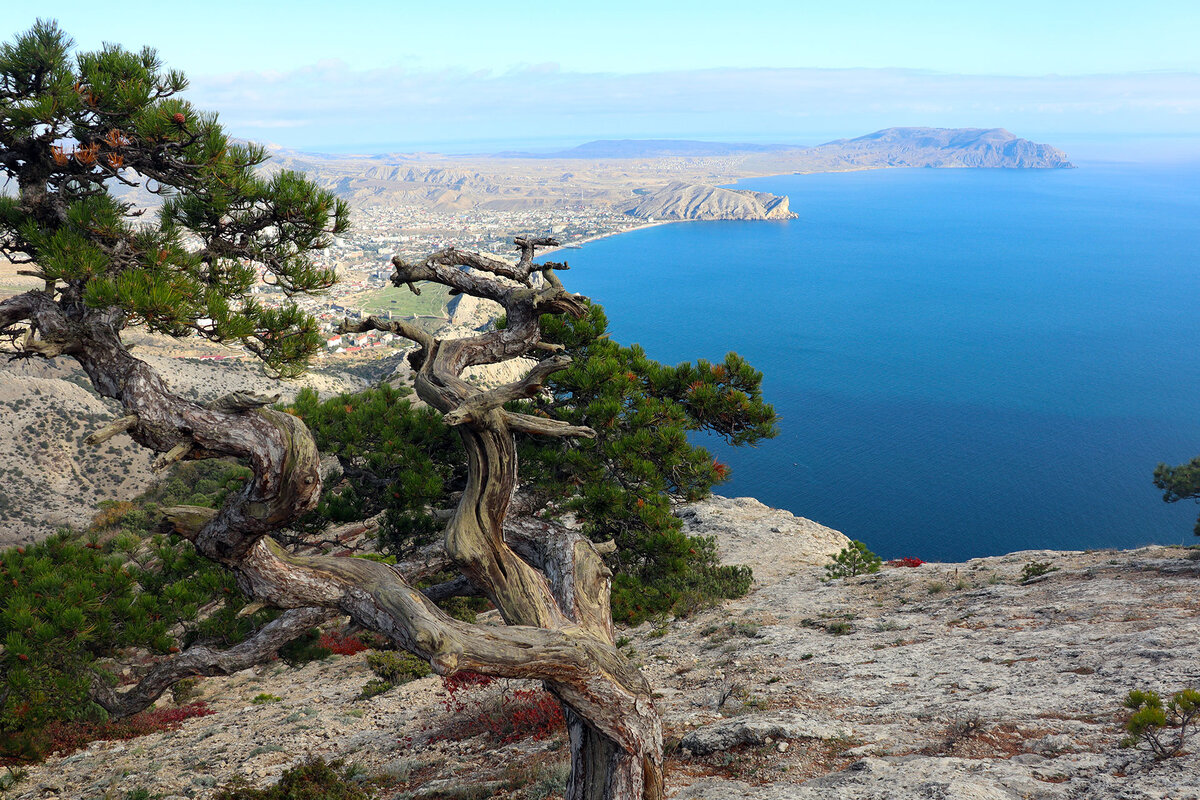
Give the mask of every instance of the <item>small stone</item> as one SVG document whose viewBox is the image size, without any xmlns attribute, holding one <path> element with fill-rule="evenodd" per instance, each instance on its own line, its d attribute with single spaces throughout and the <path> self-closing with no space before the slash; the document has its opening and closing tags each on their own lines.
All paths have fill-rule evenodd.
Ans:
<svg viewBox="0 0 1200 800">
<path fill-rule="evenodd" d="M 786 741 L 779 741 L 776 746 L 776 750 L 780 753 L 786 753 L 790 746 L 790 743 Z"/>
</svg>

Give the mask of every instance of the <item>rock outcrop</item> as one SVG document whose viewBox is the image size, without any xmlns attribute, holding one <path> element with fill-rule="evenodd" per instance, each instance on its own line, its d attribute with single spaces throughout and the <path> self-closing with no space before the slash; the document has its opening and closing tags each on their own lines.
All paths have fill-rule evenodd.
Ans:
<svg viewBox="0 0 1200 800">
<path fill-rule="evenodd" d="M 729 189 L 706 184 L 690 184 L 682 182 L 674 182 L 620 208 L 626 214 L 643 219 L 685 220 L 775 220 L 796 218 L 796 214 L 790 211 L 788 197 L 759 192 Z"/>
<path fill-rule="evenodd" d="M 753 565 L 756 582 L 773 583 L 800 569 L 827 564 L 831 557 L 850 544 L 850 539 L 841 533 L 806 518 L 798 517 L 784 510 L 772 508 L 753 498 L 729 498 L 713 495 L 703 501 L 684 506 L 676 513 L 683 523 L 683 530 L 691 535 L 715 538 L 722 563 Z"/>
<path fill-rule="evenodd" d="M 680 746 L 694 754 L 703 755 L 731 749 L 741 745 L 763 745 L 773 739 L 780 740 L 812 739 L 827 740 L 848 739 L 851 735 L 851 728 L 810 713 L 794 711 L 776 711 L 763 713 L 752 713 L 718 721 L 689 732 L 680 742 Z"/>
</svg>

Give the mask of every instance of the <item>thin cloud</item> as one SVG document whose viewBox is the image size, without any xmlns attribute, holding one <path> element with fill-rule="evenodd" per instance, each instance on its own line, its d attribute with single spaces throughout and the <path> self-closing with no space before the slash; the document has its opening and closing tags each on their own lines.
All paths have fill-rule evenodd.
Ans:
<svg viewBox="0 0 1200 800">
<path fill-rule="evenodd" d="M 195 78 L 191 98 L 201 106 L 217 109 L 236 134 L 253 136 L 256 129 L 304 128 L 305 140 L 283 142 L 294 146 L 351 145 L 360 142 L 432 142 L 493 137 L 644 135 L 747 135 L 800 142 L 812 131 L 844 131 L 846 136 L 896 124 L 1004 126 L 1034 130 L 1192 133 L 1200 130 L 1200 74 L 1159 72 L 1107 75 L 1034 77 L 961 75 L 912 70 L 856 69 L 713 69 L 632 74 L 565 72 L 555 63 L 524 65 L 501 73 L 462 70 L 416 71 L 402 67 L 357 71 L 331 59 L 288 72 L 243 72 Z"/>
</svg>

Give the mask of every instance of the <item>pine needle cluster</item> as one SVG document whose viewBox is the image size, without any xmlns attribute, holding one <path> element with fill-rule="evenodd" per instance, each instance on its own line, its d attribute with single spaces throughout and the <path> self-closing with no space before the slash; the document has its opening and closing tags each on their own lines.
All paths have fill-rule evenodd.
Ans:
<svg viewBox="0 0 1200 800">
<path fill-rule="evenodd" d="M 275 615 L 269 610 L 238 616 L 248 602 L 230 573 L 198 555 L 188 542 L 150 530 L 158 517 L 155 500 L 216 506 L 245 476 L 245 470 L 222 462 L 199 462 L 181 467 L 167 483 L 135 502 L 105 503 L 87 532 L 62 530 L 42 543 L 11 548 L 0 553 L 0 669 L 4 676 L 0 709 L 0 755 L 38 756 L 46 743 L 40 733 L 50 723 L 78 721 L 103 722 L 107 713 L 91 699 L 91 681 L 116 682 L 117 676 L 108 668 L 125 659 L 146 660 L 175 653 L 200 640 L 224 647 L 238 642 Z"/>
<path fill-rule="evenodd" d="M 676 503 L 699 500 L 730 476 L 730 469 L 695 442 L 698 435 L 711 434 L 733 445 L 752 445 L 777 434 L 774 409 L 761 398 L 762 375 L 733 352 L 717 365 L 703 360 L 669 367 L 650 359 L 639 345 L 625 347 L 608 338 L 606 316 L 599 304 L 591 304 L 583 318 L 545 315 L 542 319 L 543 340 L 562 345 L 574 360 L 569 368 L 550 377 L 547 396 L 534 399 L 526 410 L 594 428 L 596 439 L 566 441 L 526 440 L 521 449 L 522 477 L 549 514 L 571 513 L 593 541 L 615 541 L 613 595 L 614 617 L 634 624 L 656 614 L 684 614 L 726 598 L 739 596 L 748 591 L 752 575 L 747 567 L 720 565 L 713 540 L 682 533 L 680 520 L 671 513 Z"/>
<path fill-rule="evenodd" d="M 231 140 L 213 114 L 199 111 L 178 96 L 188 85 L 182 72 L 166 70 L 153 48 L 132 52 L 115 45 L 72 56 L 73 41 L 52 22 L 41 21 L 0 48 L 0 175 L 20 191 L 0 197 L 0 253 L 19 263 L 29 263 L 55 299 L 97 310 L 121 310 L 124 323 L 175 336 L 200 334 L 214 341 L 242 343 L 277 374 L 297 374 L 321 344 L 315 320 L 291 300 L 276 309 L 255 302 L 249 291 L 261 276 L 291 295 L 321 291 L 335 283 L 334 270 L 314 265 L 312 253 L 328 246 L 349 225 L 348 205 L 294 172 L 280 171 L 267 178 L 256 169 L 268 158 L 263 146 Z M 159 196 L 158 211 L 149 214 L 151 194 Z"/>
</svg>

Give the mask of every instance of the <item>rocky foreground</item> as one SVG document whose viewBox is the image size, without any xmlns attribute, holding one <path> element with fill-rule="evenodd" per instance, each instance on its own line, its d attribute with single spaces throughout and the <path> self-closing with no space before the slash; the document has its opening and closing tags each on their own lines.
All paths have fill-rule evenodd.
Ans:
<svg viewBox="0 0 1200 800">
<path fill-rule="evenodd" d="M 1156 763 L 1148 754 L 1120 747 L 1123 697 L 1133 687 L 1171 693 L 1200 682 L 1200 549 L 1152 547 L 1131 551 L 1025 552 L 961 563 L 887 568 L 877 574 L 822 583 L 822 564 L 847 542 L 841 534 L 749 499 L 713 498 L 681 514 L 692 532 L 717 536 L 725 559 L 755 567 L 756 587 L 744 598 L 682 620 L 642 625 L 621 641 L 658 687 L 669 740 L 668 785 L 677 800 L 863 798 L 978 800 L 1097 798 L 1200 798 L 1200 739 L 1192 739 L 1186 754 Z M 566 752 L 562 733 L 500 745 L 472 732 L 462 713 L 448 709 L 440 678 L 422 678 L 368 700 L 356 699 L 371 674 L 361 653 L 292 668 L 279 663 L 202 683 L 199 688 L 216 715 L 187 721 L 178 731 L 104 744 L 36 766 L 10 796 L 25 798 L 122 798 L 140 788 L 164 798 L 204 797 L 235 773 L 263 786 L 306 756 L 343 757 L 392 782 L 384 797 L 555 797 L 561 790 Z M 468 695 L 475 706 L 496 702 L 504 687 L 496 685 Z M 1022 583 L 1023 567 L 1040 562 L 1055 570 Z M 254 703 L 261 694 L 280 699 Z"/>
</svg>

